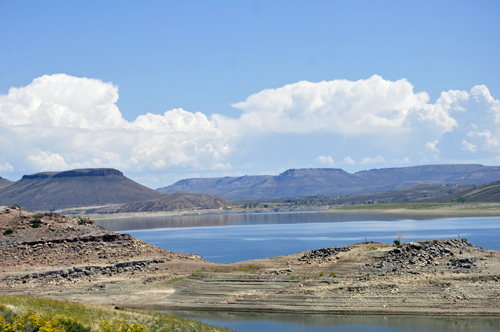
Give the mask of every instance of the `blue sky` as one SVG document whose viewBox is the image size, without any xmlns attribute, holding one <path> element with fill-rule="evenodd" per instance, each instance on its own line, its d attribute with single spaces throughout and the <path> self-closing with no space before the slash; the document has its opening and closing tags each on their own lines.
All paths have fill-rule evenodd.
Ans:
<svg viewBox="0 0 500 332">
<path fill-rule="evenodd" d="M 78 1 L 0 1 L 0 176 L 14 180 L 25 174 L 82 167 L 115 167 L 138 182 L 157 188 L 187 177 L 256 174 L 277 174 L 289 168 L 316 167 L 337 167 L 352 172 L 364 169 L 442 163 L 478 163 L 500 166 L 500 108 L 498 100 L 500 96 L 500 3 L 496 1 L 270 1 L 158 2 Z"/>
</svg>

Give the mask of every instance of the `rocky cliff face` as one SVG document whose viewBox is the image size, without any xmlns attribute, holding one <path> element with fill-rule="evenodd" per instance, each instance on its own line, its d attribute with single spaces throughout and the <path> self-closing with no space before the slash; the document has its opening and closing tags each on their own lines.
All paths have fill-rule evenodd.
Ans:
<svg viewBox="0 0 500 332">
<path fill-rule="evenodd" d="M 61 178 L 84 177 L 98 177 L 111 176 L 124 177 L 123 173 L 115 169 L 101 168 L 103 169 L 81 169 L 59 172 L 43 172 L 30 175 L 24 175 L 21 179 L 32 179 L 55 178 Z"/>
</svg>

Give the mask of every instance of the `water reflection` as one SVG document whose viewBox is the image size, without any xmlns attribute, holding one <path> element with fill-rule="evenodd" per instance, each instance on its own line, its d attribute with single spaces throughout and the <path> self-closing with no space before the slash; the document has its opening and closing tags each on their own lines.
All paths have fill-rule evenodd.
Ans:
<svg viewBox="0 0 500 332">
<path fill-rule="evenodd" d="M 296 212 L 292 213 L 266 213 L 232 214 L 208 215 L 184 216 L 142 217 L 110 219 L 97 219 L 96 224 L 100 225 L 111 231 L 126 231 L 152 229 L 171 228 L 205 227 L 247 225 L 272 224 L 322 223 L 341 222 L 368 221 L 387 221 L 410 220 L 429 220 L 456 217 L 453 215 L 435 215 L 427 214 L 423 215 L 419 214 L 412 215 L 404 214 L 394 214 L 388 215 L 377 213 L 345 213 L 323 212 Z"/>
<path fill-rule="evenodd" d="M 257 331 L 290 331 L 294 332 L 311 331 L 366 331 L 370 332 L 383 331 L 413 331 L 417 332 L 460 331 L 500 331 L 500 317 L 446 317 L 424 316 L 399 316 L 355 315 L 286 314 L 256 313 L 214 312 L 192 312 L 178 311 L 174 312 L 184 317 L 203 321 L 203 322 L 248 332 Z"/>
</svg>

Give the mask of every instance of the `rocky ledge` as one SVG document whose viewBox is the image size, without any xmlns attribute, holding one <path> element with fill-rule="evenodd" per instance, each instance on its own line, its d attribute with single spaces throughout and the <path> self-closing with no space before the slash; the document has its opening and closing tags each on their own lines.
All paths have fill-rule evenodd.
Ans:
<svg viewBox="0 0 500 332">
<path fill-rule="evenodd" d="M 330 261 L 335 258 L 337 254 L 343 252 L 347 252 L 351 250 L 353 246 L 343 246 L 339 247 L 335 247 L 319 249 L 316 249 L 308 251 L 301 257 L 297 260 L 311 264 L 315 261 Z"/>
<path fill-rule="evenodd" d="M 464 254 L 464 252 L 468 252 L 475 247 L 464 238 L 458 238 L 456 239 L 430 240 L 416 242 L 412 242 L 401 245 L 394 249 L 389 251 L 383 258 L 383 259 L 374 265 L 376 269 L 392 269 L 392 272 L 412 266 L 417 266 L 423 268 L 431 268 L 439 265 L 442 258 L 446 258 Z M 470 272 L 470 270 L 477 267 L 476 262 L 478 258 L 472 258 L 462 257 L 449 260 L 447 263 L 448 268 L 454 270 L 454 272 Z"/>
<path fill-rule="evenodd" d="M 71 283 L 88 282 L 117 275 L 128 275 L 134 278 L 159 269 L 161 264 L 174 260 L 203 260 L 195 254 L 178 254 L 159 248 L 137 239 L 128 234 L 117 234 L 95 225 L 93 220 L 86 218 L 70 218 L 55 213 L 37 214 L 27 211 L 15 205 L 10 207 L 0 206 L 0 280 L 4 281 L 9 289 L 14 289 L 20 284 L 45 286 Z"/>
</svg>

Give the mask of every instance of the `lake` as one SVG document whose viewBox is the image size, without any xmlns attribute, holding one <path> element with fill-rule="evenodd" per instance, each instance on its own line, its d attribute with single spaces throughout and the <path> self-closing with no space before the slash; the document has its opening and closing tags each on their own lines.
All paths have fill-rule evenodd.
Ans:
<svg viewBox="0 0 500 332">
<path fill-rule="evenodd" d="M 304 250 L 347 245 L 367 240 L 388 243 L 392 243 L 400 231 L 403 235 L 403 242 L 431 239 L 465 237 L 473 244 L 490 250 L 500 250 L 500 217 L 469 217 L 417 215 L 411 217 L 405 216 L 373 214 L 354 214 L 315 212 L 294 213 L 228 214 L 173 217 L 150 217 L 115 219 L 97 219 L 96 223 L 110 230 L 129 233 L 142 240 L 168 250 L 185 253 L 196 253 L 210 261 L 218 263 L 228 263 L 296 253 Z M 416 331 L 420 332 L 455 331 L 500 331 L 500 317 L 465 317 L 461 318 L 447 317 L 385 316 L 303 315 L 208 312 L 179 312 L 183 316 L 222 326 L 245 331 L 358 331 Z"/>
<path fill-rule="evenodd" d="M 217 263 L 228 263 L 291 254 L 306 250 L 347 245 L 367 240 L 388 243 L 392 243 L 398 232 L 403 233 L 403 242 L 431 239 L 465 237 L 474 244 L 487 249 L 500 250 L 500 217 L 482 217 L 444 218 L 438 219 L 434 216 L 416 216 L 412 219 L 402 216 L 384 216 L 380 214 L 352 214 L 317 212 L 296 213 L 229 214 L 221 215 L 208 215 L 173 217 L 157 217 L 114 219 L 97 219 L 96 223 L 110 230 L 129 233 L 142 240 L 168 250 L 184 253 L 195 253 L 210 261 Z"/>
</svg>

